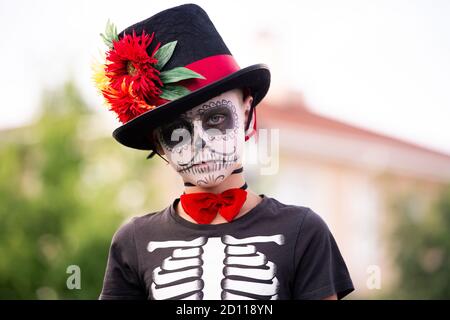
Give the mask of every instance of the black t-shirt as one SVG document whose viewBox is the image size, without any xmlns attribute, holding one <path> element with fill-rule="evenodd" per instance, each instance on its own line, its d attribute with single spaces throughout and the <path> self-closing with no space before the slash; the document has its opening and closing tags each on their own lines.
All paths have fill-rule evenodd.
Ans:
<svg viewBox="0 0 450 320">
<path fill-rule="evenodd" d="M 168 207 L 162 211 L 134 218 L 118 230 L 112 240 L 104 282 L 100 299 L 195 299 L 214 300 L 271 299 L 322 299 L 337 293 L 339 299 L 354 290 L 349 273 L 335 241 L 325 222 L 309 208 L 301 206 L 287 205 L 265 195 L 259 195 L 263 198 L 260 203 L 244 215 L 228 223 L 203 225 L 191 222 L 179 216 L 174 209 L 179 200 L 179 197 Z"/>
</svg>

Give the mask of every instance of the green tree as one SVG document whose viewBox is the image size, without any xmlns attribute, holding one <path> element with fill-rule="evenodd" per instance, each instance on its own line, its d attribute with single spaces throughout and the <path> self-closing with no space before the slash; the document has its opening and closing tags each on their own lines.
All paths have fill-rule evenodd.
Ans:
<svg viewBox="0 0 450 320">
<path fill-rule="evenodd" d="M 0 139 L 0 249 L 2 255 L 0 262 L 0 299 L 34 299 L 38 298 L 83 299 L 97 299 L 101 289 L 111 237 L 115 231 L 127 216 L 143 212 L 129 212 L 117 203 L 123 188 L 129 180 L 133 181 L 145 178 L 152 174 L 152 167 L 145 163 L 143 154 L 132 153 L 117 145 L 109 135 L 92 135 L 95 124 L 86 104 L 81 98 L 78 89 L 69 81 L 60 89 L 46 92 L 43 96 L 41 114 L 35 122 L 27 127 L 1 132 Z M 78 265 L 81 270 L 81 290 L 69 290 L 65 283 L 69 276 L 66 272 L 69 265 Z M 141 207 L 146 207 L 152 200 L 152 190 L 148 189 Z"/>
<path fill-rule="evenodd" d="M 391 294 L 391 298 L 414 299 L 450 299 L 450 189 L 449 185 L 433 206 L 427 210 L 421 210 L 416 201 L 414 196 L 404 196 L 395 205 L 398 216 L 396 229 L 392 239 L 395 249 L 395 261 L 399 271 L 399 277 L 395 294 Z"/>
</svg>

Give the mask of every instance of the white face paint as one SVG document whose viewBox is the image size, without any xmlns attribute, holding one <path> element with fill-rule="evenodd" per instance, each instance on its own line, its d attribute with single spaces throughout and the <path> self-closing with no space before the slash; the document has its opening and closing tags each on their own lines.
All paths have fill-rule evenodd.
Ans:
<svg viewBox="0 0 450 320">
<path fill-rule="evenodd" d="M 242 95 L 239 90 L 231 90 L 189 110 L 173 121 L 157 129 L 157 137 L 164 152 L 173 168 L 180 174 L 184 181 L 202 187 L 212 187 L 218 185 L 229 176 L 233 171 L 241 166 L 245 137 L 245 114 L 242 105 Z"/>
</svg>

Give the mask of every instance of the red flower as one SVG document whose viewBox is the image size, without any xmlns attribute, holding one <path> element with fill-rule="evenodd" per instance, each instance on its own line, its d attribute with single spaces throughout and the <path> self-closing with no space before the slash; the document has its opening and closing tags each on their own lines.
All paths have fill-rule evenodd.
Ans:
<svg viewBox="0 0 450 320">
<path fill-rule="evenodd" d="M 111 107 L 110 110 L 115 112 L 122 123 L 125 123 L 129 121 L 143 113 L 154 108 L 155 106 L 148 105 L 144 100 L 139 97 L 134 93 L 132 88 L 134 84 L 128 85 L 126 84 L 125 79 L 121 85 L 118 90 L 110 86 L 102 91 L 104 97 Z"/>
<path fill-rule="evenodd" d="M 150 56 L 147 52 L 147 49 L 155 37 L 153 32 L 151 36 L 144 32 L 138 37 L 134 31 L 131 35 L 124 35 L 119 41 L 114 41 L 113 46 L 106 54 L 106 67 L 105 72 L 110 83 L 109 87 L 102 92 L 105 98 L 109 102 L 112 111 L 116 112 L 121 122 L 124 123 L 149 110 L 165 102 L 165 100 L 158 97 L 162 92 L 161 88 L 163 84 L 159 77 L 159 71 L 154 67 L 158 61 L 154 56 L 161 43 L 158 43 Z"/>
</svg>

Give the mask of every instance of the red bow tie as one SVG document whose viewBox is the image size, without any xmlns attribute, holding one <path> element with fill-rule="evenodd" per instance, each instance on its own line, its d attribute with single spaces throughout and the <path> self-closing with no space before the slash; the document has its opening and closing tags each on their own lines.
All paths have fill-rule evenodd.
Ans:
<svg viewBox="0 0 450 320">
<path fill-rule="evenodd" d="M 181 204 L 185 212 L 199 224 L 210 224 L 217 214 L 218 213 L 230 223 L 239 212 L 246 200 L 247 196 L 247 191 L 240 188 L 231 188 L 219 194 L 204 192 L 185 194 L 181 195 L 180 198 Z"/>
</svg>

